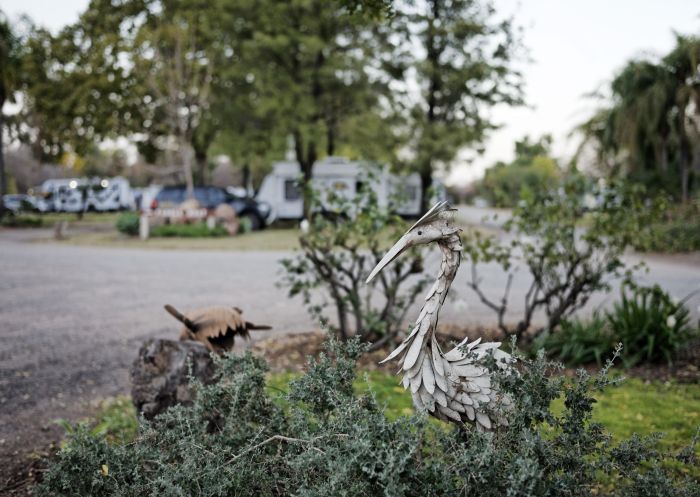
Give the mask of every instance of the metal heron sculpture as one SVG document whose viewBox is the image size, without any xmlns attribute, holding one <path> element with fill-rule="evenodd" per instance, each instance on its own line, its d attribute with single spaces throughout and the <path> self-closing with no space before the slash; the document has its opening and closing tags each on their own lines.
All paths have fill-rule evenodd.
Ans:
<svg viewBox="0 0 700 497">
<path fill-rule="evenodd" d="M 367 279 L 367 284 L 387 265 L 407 249 L 418 245 L 436 242 L 442 254 L 442 261 L 437 279 L 427 295 L 417 321 L 409 335 L 383 362 L 398 358 L 403 374 L 403 387 L 410 388 L 415 407 L 445 421 L 451 421 L 459 423 L 474 422 L 478 429 L 489 430 L 500 424 L 508 424 L 504 418 L 496 414 L 494 407 L 498 404 L 508 407 L 512 403 L 507 395 L 501 394 L 493 387 L 490 370 L 478 362 L 490 353 L 501 368 L 509 367 L 512 362 L 511 356 L 499 348 L 500 342 L 481 343 L 481 338 L 470 343 L 468 338 L 445 354 L 435 338 L 439 311 L 460 265 L 462 246 L 459 234 L 461 229 L 452 224 L 454 211 L 447 202 L 440 202 L 434 206 L 403 235 L 374 268 Z"/>
</svg>

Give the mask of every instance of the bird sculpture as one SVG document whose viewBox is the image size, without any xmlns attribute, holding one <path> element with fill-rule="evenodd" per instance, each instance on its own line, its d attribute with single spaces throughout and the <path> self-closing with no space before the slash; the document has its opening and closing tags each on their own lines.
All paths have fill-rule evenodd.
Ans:
<svg viewBox="0 0 700 497">
<path fill-rule="evenodd" d="M 488 355 L 492 355 L 500 369 L 511 367 L 513 361 L 510 355 L 499 348 L 501 342 L 490 342 L 482 343 L 480 338 L 470 343 L 468 338 L 445 354 L 436 340 L 438 314 L 461 262 L 462 243 L 459 234 L 461 229 L 453 225 L 454 211 L 447 202 L 440 202 L 433 207 L 407 231 L 387 253 L 372 271 L 367 279 L 367 284 L 389 263 L 410 247 L 436 242 L 442 254 L 442 261 L 437 279 L 427 295 L 417 321 L 407 337 L 382 363 L 398 358 L 403 374 L 402 384 L 406 390 L 410 388 L 414 405 L 419 411 L 428 412 L 441 420 L 459 423 L 473 422 L 479 430 L 489 430 L 508 423 L 495 406 L 502 405 L 501 413 L 511 405 L 511 399 L 506 395 L 499 393 L 492 384 L 491 371 L 480 362 Z"/>
<path fill-rule="evenodd" d="M 246 339 L 250 338 L 249 330 L 266 330 L 272 327 L 264 325 L 256 325 L 243 319 L 242 310 L 236 307 L 211 307 L 194 310 L 184 315 L 170 305 L 165 305 L 165 310 L 184 325 L 179 337 L 181 341 L 190 340 L 197 341 L 205 345 L 207 349 L 220 355 L 233 348 L 236 335 Z"/>
</svg>

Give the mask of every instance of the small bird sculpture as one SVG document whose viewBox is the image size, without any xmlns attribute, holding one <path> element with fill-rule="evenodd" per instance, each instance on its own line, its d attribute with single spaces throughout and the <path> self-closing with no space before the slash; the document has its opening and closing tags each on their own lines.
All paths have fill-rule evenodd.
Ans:
<svg viewBox="0 0 700 497">
<path fill-rule="evenodd" d="M 179 337 L 181 341 L 189 340 L 198 341 L 205 345 L 212 352 L 221 354 L 233 348 L 236 335 L 246 339 L 250 338 L 249 330 L 266 330 L 272 327 L 264 325 L 256 325 L 243 319 L 242 310 L 236 307 L 213 307 L 197 309 L 184 315 L 170 305 L 165 305 L 165 310 L 184 325 Z"/>
<path fill-rule="evenodd" d="M 398 358 L 403 374 L 403 388 L 410 388 L 415 407 L 440 419 L 458 423 L 473 422 L 479 430 L 491 430 L 500 424 L 504 425 L 508 422 L 493 409 L 498 405 L 508 408 L 511 404 L 509 397 L 496 391 L 493 385 L 490 370 L 479 362 L 490 353 L 500 368 L 510 367 L 513 361 L 510 355 L 499 349 L 500 342 L 481 343 L 481 338 L 470 343 L 468 338 L 445 354 L 436 340 L 438 314 L 459 267 L 461 259 L 462 245 L 459 234 L 461 230 L 453 225 L 454 211 L 447 202 L 440 202 L 433 207 L 405 233 L 374 268 L 367 279 L 367 284 L 389 263 L 410 247 L 436 242 L 442 254 L 442 261 L 437 279 L 427 295 L 417 321 L 407 337 L 383 362 Z"/>
</svg>

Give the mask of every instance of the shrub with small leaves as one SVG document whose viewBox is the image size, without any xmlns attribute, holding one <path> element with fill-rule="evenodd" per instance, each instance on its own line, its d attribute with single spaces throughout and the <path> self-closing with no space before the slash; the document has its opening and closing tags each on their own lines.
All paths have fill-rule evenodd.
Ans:
<svg viewBox="0 0 700 497">
<path fill-rule="evenodd" d="M 120 214 L 116 222 L 116 229 L 121 233 L 131 236 L 137 236 L 139 233 L 139 226 L 140 222 L 139 215 L 135 213 L 130 212 L 126 212 Z"/>
<path fill-rule="evenodd" d="M 700 485 L 686 475 L 696 460 L 696 448 L 687 448 L 670 464 L 673 454 L 661 454 L 652 448 L 657 439 L 632 438 L 615 444 L 602 426 L 591 421 L 596 392 L 612 386 L 607 366 L 595 378 L 582 371 L 574 379 L 558 375 L 559 367 L 546 361 L 541 353 L 533 361 L 520 357 L 520 372 L 493 372 L 500 389 L 511 394 L 515 406 L 509 413 L 509 426 L 493 433 L 480 433 L 470 426 L 458 427 L 427 422 L 424 416 L 415 415 L 389 422 L 371 392 L 360 396 L 353 391 L 354 361 L 365 347 L 351 339 L 346 346 L 330 341 L 324 354 L 311 363 L 305 376 L 293 382 L 284 398 L 271 398 L 265 391 L 265 364 L 251 355 L 217 357 L 218 381 L 212 385 L 193 384 L 197 395 L 192 406 L 174 406 L 150 422 L 143 420 L 138 438 L 126 445 L 112 445 L 85 427 L 77 426 L 49 468 L 38 491 L 39 496 L 117 497 L 153 495 L 248 496 L 412 496 L 477 495 L 481 497 L 524 496 L 590 496 L 594 495 L 698 497 Z M 552 405 L 563 397 L 563 410 Z"/>
<path fill-rule="evenodd" d="M 533 194 L 522 199 L 512 216 L 502 227 L 511 235 L 506 242 L 476 232 L 465 240 L 465 251 L 472 262 L 472 278 L 468 283 L 483 303 L 496 312 L 499 327 L 504 334 L 522 337 L 526 334 L 535 335 L 545 331 L 555 333 L 562 321 L 570 318 L 574 312 L 582 308 L 596 292 L 609 291 L 612 280 L 618 278 L 631 279 L 634 268 L 623 259 L 624 250 L 648 236 L 651 221 L 657 217 L 661 202 L 649 200 L 640 187 L 617 181 L 604 186 L 591 184 L 587 179 L 579 175 L 571 175 L 555 190 Z M 516 270 L 524 267 L 529 275 L 529 286 L 525 296 L 522 317 L 514 324 L 505 322 L 511 284 Z M 504 293 L 499 299 L 485 293 L 478 272 L 479 263 L 497 262 L 507 274 Z M 544 326 L 536 326 L 534 320 L 537 313 L 545 313 L 546 319 Z"/>
<path fill-rule="evenodd" d="M 356 335 L 378 347 L 391 340 L 404 329 L 406 315 L 418 296 L 426 287 L 429 280 L 423 273 L 423 251 L 413 248 L 408 255 L 398 259 L 369 284 L 365 284 L 365 280 L 374 266 L 379 262 L 394 241 L 402 235 L 407 227 L 400 217 L 391 213 L 388 207 L 379 205 L 375 192 L 368 185 L 373 181 L 371 175 L 354 197 L 350 198 L 330 192 L 310 189 L 307 195 L 313 213 L 308 232 L 300 236 L 301 252 L 295 257 L 282 260 L 283 276 L 280 284 L 288 289 L 289 296 L 301 296 L 311 316 L 344 340 L 351 336 Z M 335 311 L 328 315 L 329 308 Z"/>
</svg>

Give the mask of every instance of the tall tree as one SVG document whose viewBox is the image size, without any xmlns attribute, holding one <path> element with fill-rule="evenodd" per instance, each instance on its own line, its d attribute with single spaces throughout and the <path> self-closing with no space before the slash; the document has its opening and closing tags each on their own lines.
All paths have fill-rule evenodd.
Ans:
<svg viewBox="0 0 700 497">
<path fill-rule="evenodd" d="M 438 165 L 448 166 L 460 149 L 469 146 L 480 146 L 490 130 L 497 127 L 488 114 L 490 108 L 499 104 L 516 105 L 522 103 L 521 74 L 512 66 L 520 47 L 510 20 L 498 20 L 491 1 L 473 0 L 424 0 L 415 3 L 411 2 L 397 6 L 397 18 L 407 23 L 408 42 L 419 56 L 415 61 L 415 74 L 420 88 L 410 108 L 414 140 L 412 147 L 415 153 L 415 167 L 420 174 L 422 181 L 424 208 L 428 200 L 428 189 L 431 185 L 433 173 Z"/>
<path fill-rule="evenodd" d="M 370 16 L 354 16 L 346 7 L 347 2 L 319 0 L 293 0 L 288 2 L 259 2 L 249 11 L 255 30 L 245 49 L 248 60 L 252 60 L 250 78 L 256 82 L 254 98 L 256 113 L 266 116 L 274 116 L 275 133 L 289 134 L 294 137 L 295 154 L 305 180 L 310 181 L 313 163 L 323 154 L 333 155 L 344 138 L 339 134 L 348 118 L 374 108 L 378 103 L 380 95 L 387 93 L 381 77 L 372 78 L 368 62 L 372 56 L 373 46 L 366 35 L 369 28 L 374 22 Z"/>
<path fill-rule="evenodd" d="M 15 102 L 14 94 L 19 89 L 20 83 L 21 49 L 21 44 L 4 13 L 0 10 L 0 218 L 5 212 L 3 197 L 7 192 L 7 186 L 4 155 L 5 118 L 4 109 L 5 102 Z"/>
<path fill-rule="evenodd" d="M 610 96 L 591 118 L 577 128 L 584 136 L 582 147 L 592 143 L 595 148 L 597 161 L 610 174 L 623 174 L 654 187 L 662 186 L 676 193 L 683 202 L 687 202 L 690 193 L 693 165 L 700 163 L 700 144 L 698 138 L 698 121 L 700 117 L 700 38 L 687 36 L 677 36 L 676 47 L 667 55 L 657 60 L 643 59 L 630 61 L 613 79 L 610 86 Z"/>
</svg>

